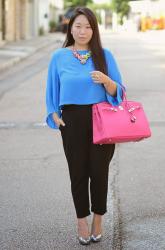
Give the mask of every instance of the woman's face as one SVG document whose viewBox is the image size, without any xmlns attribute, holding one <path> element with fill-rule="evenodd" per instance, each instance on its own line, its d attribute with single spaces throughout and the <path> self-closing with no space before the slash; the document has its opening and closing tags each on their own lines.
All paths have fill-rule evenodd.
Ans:
<svg viewBox="0 0 165 250">
<path fill-rule="evenodd" d="M 86 45 L 90 41 L 92 37 L 93 31 L 90 25 L 88 20 L 85 15 L 80 15 L 76 17 L 72 25 L 71 30 L 72 35 L 76 43 L 80 45 Z"/>
</svg>

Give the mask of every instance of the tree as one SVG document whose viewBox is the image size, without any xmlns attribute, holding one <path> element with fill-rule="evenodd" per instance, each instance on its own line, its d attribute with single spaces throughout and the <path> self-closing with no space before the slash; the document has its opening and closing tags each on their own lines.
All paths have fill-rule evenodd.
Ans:
<svg viewBox="0 0 165 250">
<path fill-rule="evenodd" d="M 86 6 L 88 4 L 94 2 L 91 0 L 71 0 L 67 1 L 69 0 L 64 0 L 64 8 L 72 7 L 81 6 Z"/>
<path fill-rule="evenodd" d="M 88 7 L 95 13 L 97 20 L 99 23 L 100 24 L 102 23 L 101 12 L 103 9 L 106 13 L 109 12 L 111 13 L 112 12 L 111 9 L 111 4 L 109 3 L 91 3 L 86 6 Z"/>
<path fill-rule="evenodd" d="M 124 16 L 128 16 L 128 15 L 130 8 L 128 2 L 129 4 L 129 0 L 112 0 L 112 8 L 115 12 L 119 14 L 120 18 L 120 22 L 122 25 L 122 20 Z"/>
</svg>

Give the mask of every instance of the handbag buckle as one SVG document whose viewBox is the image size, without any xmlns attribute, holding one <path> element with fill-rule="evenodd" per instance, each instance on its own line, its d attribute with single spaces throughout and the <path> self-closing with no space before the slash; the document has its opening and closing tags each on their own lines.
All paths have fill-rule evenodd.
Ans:
<svg viewBox="0 0 165 250">
<path fill-rule="evenodd" d="M 115 112 L 117 112 L 117 109 L 112 107 L 109 109 Z"/>
<path fill-rule="evenodd" d="M 132 107 L 127 111 L 129 112 L 133 112 L 135 110 L 140 108 L 140 106 L 134 106 L 136 107 Z"/>
<path fill-rule="evenodd" d="M 124 108 L 120 105 L 118 106 L 119 110 L 124 110 Z"/>
<path fill-rule="evenodd" d="M 133 124 L 136 120 L 136 116 L 132 116 L 131 118 L 131 122 L 133 122 Z"/>
</svg>

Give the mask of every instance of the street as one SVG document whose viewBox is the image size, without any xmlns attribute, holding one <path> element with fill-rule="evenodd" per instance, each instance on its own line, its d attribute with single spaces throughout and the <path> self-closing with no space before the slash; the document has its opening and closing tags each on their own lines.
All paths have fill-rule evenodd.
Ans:
<svg viewBox="0 0 165 250">
<path fill-rule="evenodd" d="M 77 238 L 76 218 L 70 190 L 70 183 L 67 165 L 62 146 L 62 142 L 59 131 L 48 128 L 45 123 L 46 112 L 45 101 L 45 90 L 48 64 L 53 50 L 61 46 L 64 39 L 64 34 L 51 36 L 51 43 L 33 54 L 4 71 L 0 72 L 0 198 L 0 249 L 5 250 L 40 250 L 55 249 L 59 250 L 70 249 L 84 249 L 78 242 Z M 128 99 L 135 100 L 142 102 L 151 126 L 152 138 L 136 143 L 117 144 L 113 161 L 110 167 L 108 203 L 108 210 L 104 218 L 104 238 L 99 244 L 87 246 L 91 249 L 116 250 L 122 249 L 127 250 L 165 250 L 165 171 L 164 167 L 165 157 L 164 149 L 165 127 L 165 86 L 164 82 L 165 76 L 165 50 L 164 46 L 165 36 L 159 33 L 144 33 L 120 34 L 104 31 L 102 35 L 103 45 L 111 50 L 116 59 L 122 75 L 123 82 L 126 86 Z"/>
</svg>

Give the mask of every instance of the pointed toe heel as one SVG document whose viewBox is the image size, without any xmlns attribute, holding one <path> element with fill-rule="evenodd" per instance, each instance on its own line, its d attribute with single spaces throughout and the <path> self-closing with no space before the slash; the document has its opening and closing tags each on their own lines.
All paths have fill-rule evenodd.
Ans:
<svg viewBox="0 0 165 250">
<path fill-rule="evenodd" d="M 80 237 L 78 236 L 79 243 L 82 245 L 89 245 L 91 240 L 91 238 L 90 237 L 86 238 Z"/>
<path fill-rule="evenodd" d="M 91 241 L 95 243 L 100 242 L 102 238 L 102 235 L 100 234 L 96 236 L 92 235 L 91 236 Z"/>
</svg>

